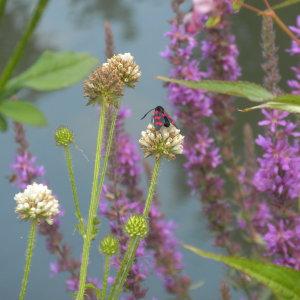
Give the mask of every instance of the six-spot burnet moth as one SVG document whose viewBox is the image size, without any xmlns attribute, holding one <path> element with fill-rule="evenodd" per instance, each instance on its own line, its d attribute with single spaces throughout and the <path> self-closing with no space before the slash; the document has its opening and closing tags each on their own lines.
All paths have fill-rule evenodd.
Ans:
<svg viewBox="0 0 300 300">
<path fill-rule="evenodd" d="M 152 121 L 156 130 L 159 130 L 162 126 L 169 127 L 171 123 L 172 124 L 175 125 L 173 119 L 167 114 L 162 106 L 158 106 L 153 109 L 149 110 L 141 119 L 144 119 L 152 110 L 153 112 Z"/>
</svg>

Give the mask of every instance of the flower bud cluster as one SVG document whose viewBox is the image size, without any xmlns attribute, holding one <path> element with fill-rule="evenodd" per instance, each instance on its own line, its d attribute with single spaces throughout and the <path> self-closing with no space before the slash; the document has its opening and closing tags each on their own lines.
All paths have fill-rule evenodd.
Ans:
<svg viewBox="0 0 300 300">
<path fill-rule="evenodd" d="M 60 146 L 66 147 L 73 143 L 74 137 L 74 135 L 72 131 L 66 127 L 60 126 L 55 132 L 55 140 L 57 145 Z"/>
<path fill-rule="evenodd" d="M 138 214 L 130 216 L 126 223 L 124 227 L 124 230 L 129 237 L 134 238 L 136 237 L 143 238 L 148 234 L 149 228 L 148 220 L 142 215 L 139 215 Z"/>
<path fill-rule="evenodd" d="M 158 131 L 151 123 L 147 127 L 146 131 L 142 131 L 141 136 L 139 142 L 144 152 L 146 157 L 153 155 L 157 158 L 164 156 L 168 159 L 175 159 L 176 155 L 183 153 L 183 144 L 184 136 L 180 135 L 180 130 L 173 125 L 172 124 L 168 127 L 161 127 Z"/>
<path fill-rule="evenodd" d="M 45 220 L 49 224 L 53 224 L 53 218 L 60 212 L 58 200 L 52 195 L 52 191 L 48 189 L 46 185 L 34 183 L 27 186 L 25 190 L 21 193 L 17 193 L 14 198 L 17 204 L 15 211 L 19 216 L 20 219 L 25 220 L 38 221 Z"/>
<path fill-rule="evenodd" d="M 119 250 L 119 243 L 118 239 L 114 236 L 112 235 L 108 235 L 101 240 L 99 250 L 104 254 L 110 256 L 115 255 Z"/>
<path fill-rule="evenodd" d="M 133 57 L 130 53 L 121 54 L 115 55 L 111 58 L 105 63 L 94 71 L 84 83 L 84 94 L 89 100 L 88 104 L 95 104 L 98 102 L 102 103 L 103 99 L 109 103 L 113 104 L 115 100 L 123 95 L 125 85 L 130 87 L 134 87 L 135 83 L 140 79 L 141 73 L 139 67 L 135 62 Z"/>
</svg>

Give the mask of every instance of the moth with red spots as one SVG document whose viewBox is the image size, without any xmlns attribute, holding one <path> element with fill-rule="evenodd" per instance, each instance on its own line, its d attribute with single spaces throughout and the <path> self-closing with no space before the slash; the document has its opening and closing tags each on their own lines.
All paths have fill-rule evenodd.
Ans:
<svg viewBox="0 0 300 300">
<path fill-rule="evenodd" d="M 171 126 L 169 125 L 171 124 L 175 125 L 175 124 L 172 118 L 167 114 L 162 106 L 158 106 L 153 109 L 149 110 L 141 119 L 144 119 L 152 110 L 153 112 L 152 121 L 156 130 L 159 130 L 162 126 L 167 127 Z"/>
</svg>

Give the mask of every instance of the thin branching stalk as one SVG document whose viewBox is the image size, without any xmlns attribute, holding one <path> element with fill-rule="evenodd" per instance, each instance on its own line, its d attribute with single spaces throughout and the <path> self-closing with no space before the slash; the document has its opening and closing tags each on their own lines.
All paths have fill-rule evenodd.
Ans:
<svg viewBox="0 0 300 300">
<path fill-rule="evenodd" d="M 80 208 L 79 199 L 76 184 L 73 167 L 71 151 L 69 146 L 65 146 L 67 147 L 64 147 L 65 154 L 67 167 L 73 196 L 73 200 L 75 209 L 75 214 L 78 220 L 79 224 L 79 231 L 82 235 L 84 231 L 84 224 L 82 214 Z"/>
<path fill-rule="evenodd" d="M 38 24 L 48 3 L 49 0 L 40 0 L 35 8 L 33 13 L 27 25 L 23 34 L 23 35 L 14 49 L 2 73 L 0 77 L 0 89 L 4 87 L 14 71 L 16 66 L 20 60 L 24 52 L 26 46 L 30 38 Z"/>
<path fill-rule="evenodd" d="M 23 276 L 20 293 L 19 296 L 19 300 L 24 300 L 25 298 L 28 282 L 29 275 L 31 266 L 31 264 L 36 237 L 36 229 L 37 225 L 35 221 L 32 221 L 28 237 L 27 247 L 26 254 L 26 259 Z"/>
<path fill-rule="evenodd" d="M 91 242 L 93 238 L 94 226 L 94 220 L 96 216 L 99 199 L 98 185 L 102 148 L 103 143 L 105 119 L 107 110 L 106 104 L 103 103 L 100 114 L 98 131 L 96 148 L 94 168 L 94 173 L 93 177 L 91 197 L 88 217 L 86 231 L 84 237 L 83 247 L 82 254 L 82 259 L 80 271 L 79 282 L 79 288 L 76 300 L 84 300 L 84 294 L 87 274 L 87 270 L 89 261 L 89 257 Z"/>
<path fill-rule="evenodd" d="M 102 295 L 101 299 L 104 300 L 105 300 L 106 296 L 108 282 L 108 278 L 110 269 L 110 257 L 109 255 L 105 255 L 105 256 L 104 273 L 102 285 L 102 291 L 101 295 Z"/>
<path fill-rule="evenodd" d="M 6 4 L 7 4 L 7 0 L 0 0 L 0 18 L 5 14 Z"/>
<path fill-rule="evenodd" d="M 135 257 L 137 249 L 141 240 L 139 237 L 134 237 L 129 240 L 127 249 L 125 253 L 119 270 L 117 274 L 116 279 L 108 299 L 110 300 L 119 299 L 119 297 L 122 292 L 123 287 L 126 280 L 129 272 L 134 262 Z M 152 201 L 154 194 L 158 176 L 160 165 L 160 158 L 156 159 L 151 178 L 150 184 L 143 214 L 146 217 L 148 217 L 151 206 Z"/>
</svg>

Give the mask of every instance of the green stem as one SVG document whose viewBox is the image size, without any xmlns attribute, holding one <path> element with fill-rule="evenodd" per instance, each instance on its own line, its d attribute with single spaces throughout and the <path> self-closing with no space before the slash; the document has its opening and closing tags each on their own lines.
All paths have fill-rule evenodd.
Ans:
<svg viewBox="0 0 300 300">
<path fill-rule="evenodd" d="M 0 17 L 1 17 L 5 14 L 5 10 L 7 2 L 7 0 L 0 0 Z"/>
<path fill-rule="evenodd" d="M 24 271 L 21 288 L 19 296 L 19 300 L 21 300 L 25 299 L 26 291 L 28 283 L 28 279 L 30 271 L 32 257 L 35 244 L 36 234 L 36 226 L 37 228 L 36 222 L 33 221 L 31 224 L 30 231 L 29 231 L 27 248 L 26 253 L 26 260 L 25 264 Z"/>
<path fill-rule="evenodd" d="M 84 238 L 82 254 L 82 259 L 80 271 L 79 282 L 79 290 L 76 299 L 79 300 L 84 300 L 84 295 L 89 257 L 91 242 L 93 238 L 94 224 L 94 220 L 97 213 L 97 209 L 99 201 L 98 192 L 98 184 L 100 165 L 104 132 L 105 119 L 107 108 L 105 102 L 102 106 L 99 121 L 96 150 L 95 156 L 94 171 L 92 187 L 91 197 L 88 217 L 86 231 Z"/>
<path fill-rule="evenodd" d="M 148 217 L 152 201 L 155 190 L 158 175 L 160 166 L 160 158 L 156 159 L 152 174 L 152 176 L 149 188 L 147 197 L 143 214 L 146 217 Z"/>
<path fill-rule="evenodd" d="M 72 161 L 72 157 L 71 153 L 70 148 L 71 147 L 68 146 L 64 147 L 66 160 L 68 172 L 73 196 L 73 200 L 75 209 L 75 214 L 78 220 L 79 224 L 79 231 L 83 236 L 84 229 L 84 225 L 83 218 L 81 212 L 79 203 L 79 199 L 77 190 Z"/>
<path fill-rule="evenodd" d="M 16 66 L 20 60 L 24 52 L 24 50 L 31 36 L 39 22 L 47 5 L 49 0 L 39 0 L 39 1 L 27 25 L 23 34 L 23 35 L 14 49 L 0 77 L 0 89 L 4 87 L 11 76 Z"/>
<path fill-rule="evenodd" d="M 98 193 L 97 196 L 99 200 L 98 204 L 100 204 L 101 198 L 100 200 L 100 196 L 102 192 L 104 182 L 106 173 L 111 150 L 113 142 L 115 127 L 116 122 L 118 115 L 118 110 L 119 112 L 118 106 L 113 113 L 110 126 L 106 148 L 105 157 L 104 156 L 104 161 L 100 177 Z"/>
<path fill-rule="evenodd" d="M 112 300 L 119 299 L 123 289 L 123 286 L 127 278 L 129 272 L 134 262 L 136 252 L 140 242 L 140 238 L 136 237 L 129 240 L 127 249 L 122 261 L 121 264 L 120 268 L 117 274 L 115 282 L 112 287 L 111 293 L 109 295 L 108 300 Z"/>
<path fill-rule="evenodd" d="M 108 283 L 108 279 L 110 268 L 110 257 L 109 255 L 105 255 L 105 260 L 104 273 L 102 287 L 102 295 L 101 299 L 104 300 L 105 300 L 106 296 L 107 287 Z"/>
<path fill-rule="evenodd" d="M 139 245 L 141 239 L 137 237 L 129 240 L 129 243 L 123 259 L 119 270 L 117 274 L 116 279 L 108 299 L 111 300 L 119 299 L 119 297 L 122 292 L 123 287 L 126 280 L 129 272 L 134 262 L 135 257 L 137 249 Z M 156 159 L 151 178 L 150 184 L 143 214 L 146 217 L 148 217 L 157 181 L 160 165 L 160 158 Z"/>
</svg>

